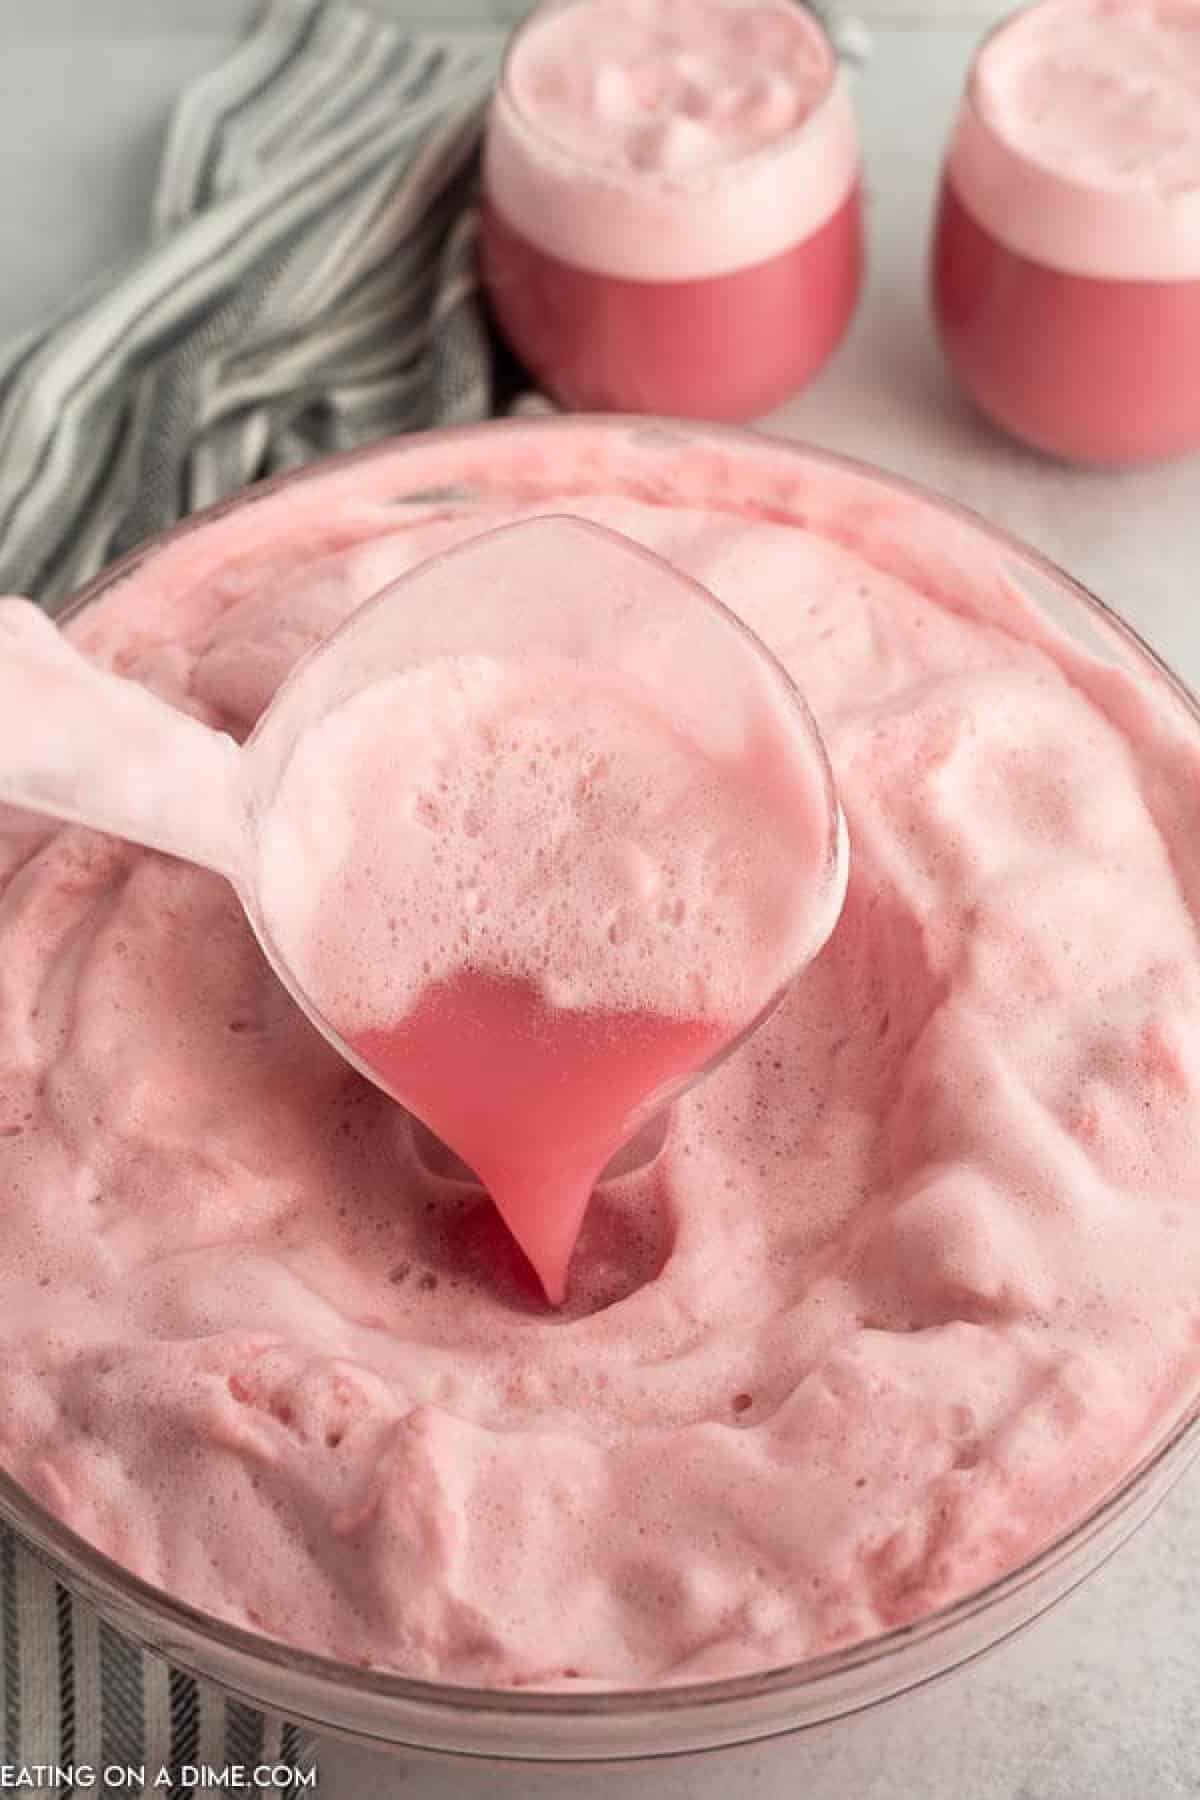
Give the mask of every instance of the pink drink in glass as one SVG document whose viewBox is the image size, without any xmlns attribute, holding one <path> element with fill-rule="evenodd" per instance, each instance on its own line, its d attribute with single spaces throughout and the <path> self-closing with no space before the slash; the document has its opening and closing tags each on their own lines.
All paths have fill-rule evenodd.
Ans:
<svg viewBox="0 0 1200 1800">
<path fill-rule="evenodd" d="M 1176 454 L 1200 444 L 1200 15 L 1180 7 L 1099 0 L 1052 0 L 1011 21 L 988 39 L 977 58 L 948 156 L 935 232 L 932 270 L 935 313 L 945 351 L 965 390 L 994 422 L 1036 447 L 1072 460 L 1102 464 L 1130 463 Z"/>
<path fill-rule="evenodd" d="M 669 0 L 650 11 L 636 0 L 569 0 L 540 8 L 514 40 L 491 115 L 486 152 L 482 247 L 484 275 L 499 323 L 516 351 L 546 388 L 571 406 L 729 419 L 758 416 L 804 385 L 837 345 L 852 315 L 861 276 L 861 214 L 854 126 L 848 98 L 829 45 L 808 13 L 784 0 Z"/>
</svg>

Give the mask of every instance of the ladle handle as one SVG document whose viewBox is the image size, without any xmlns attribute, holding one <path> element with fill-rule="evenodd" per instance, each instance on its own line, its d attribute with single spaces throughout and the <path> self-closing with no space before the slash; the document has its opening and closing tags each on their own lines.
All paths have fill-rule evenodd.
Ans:
<svg viewBox="0 0 1200 1800">
<path fill-rule="evenodd" d="M 90 663 L 31 601 L 0 597 L 0 801 L 115 835 L 217 870 L 237 883 L 243 870 L 248 833 L 243 758 L 233 739 L 205 726 L 137 684 Z"/>
</svg>

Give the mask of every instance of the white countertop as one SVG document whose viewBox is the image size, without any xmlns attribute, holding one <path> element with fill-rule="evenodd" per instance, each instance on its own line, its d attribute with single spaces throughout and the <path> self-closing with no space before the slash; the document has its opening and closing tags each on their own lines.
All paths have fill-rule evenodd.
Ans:
<svg viewBox="0 0 1200 1800">
<path fill-rule="evenodd" d="M 634 1770 L 438 1769 L 414 1759 L 381 1760 L 330 1745 L 323 1756 L 323 1800 L 475 1800 L 589 1800 L 599 1795 L 641 1800 L 1177 1800 L 1200 1795 L 1200 1471 L 1193 1471 L 1136 1541 L 1053 1615 L 963 1675 L 829 1734 L 682 1766 Z M 870 274 L 864 300 L 846 345 L 816 383 L 772 420 L 776 429 L 864 457 L 940 488 L 1040 547 L 1121 610 L 1184 677 L 1200 687 L 1200 458 L 1120 476 L 1068 470 L 1028 455 L 982 426 L 955 393 L 940 361 L 928 321 L 923 274 L 937 163 L 986 0 L 959 0 L 976 18 L 931 22 L 895 23 L 909 0 L 882 0 L 892 17 L 875 25 L 876 54 L 857 82 L 868 180 Z M 177 85 L 218 57 L 254 9 L 253 0 L 0 0 L 0 337 L 29 324 L 140 241 L 160 132 Z M 377 0 L 391 13 L 457 25 L 519 13 L 519 0 Z"/>
</svg>

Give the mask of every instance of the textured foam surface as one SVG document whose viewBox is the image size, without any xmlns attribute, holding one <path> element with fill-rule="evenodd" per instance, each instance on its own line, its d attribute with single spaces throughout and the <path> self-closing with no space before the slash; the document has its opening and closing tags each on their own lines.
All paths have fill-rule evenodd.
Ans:
<svg viewBox="0 0 1200 1800">
<path fill-rule="evenodd" d="M 779 0 L 592 0 L 563 8 L 527 35 L 509 67 L 513 97 L 530 119 L 556 143 L 588 161 L 636 171 L 683 172 L 721 164 L 778 141 L 801 124 L 829 87 L 829 52 L 803 13 Z"/>
<path fill-rule="evenodd" d="M 1048 0 L 1021 13 L 984 42 L 969 82 L 972 103 L 963 108 L 951 146 L 948 166 L 961 198 L 980 223 L 1010 248 L 1055 270 L 1107 279 L 1165 282 L 1200 279 L 1200 7 L 1192 0 Z"/>
<path fill-rule="evenodd" d="M 1015 147 L 1066 177 L 1106 188 L 1146 190 L 1164 198 L 1200 190 L 1200 7 L 1189 0 L 1058 0 L 1030 10 L 996 37 L 980 59 L 976 96 L 993 124 Z"/>
<path fill-rule="evenodd" d="M 465 969 L 534 982 L 555 1009 L 613 1007 L 735 1023 L 750 1019 L 803 954 L 823 867 L 823 795 L 815 759 L 766 692 L 753 740 L 721 758 L 672 718 L 670 697 L 633 678 L 561 657 L 535 656 L 511 662 L 496 656 L 452 657 L 375 681 L 313 726 L 300 740 L 264 824 L 260 894 L 273 936 L 321 1008 L 350 1030 L 397 1023 L 427 986 Z"/>
<path fill-rule="evenodd" d="M 853 118 L 831 49 L 811 15 L 788 0 L 578 0 L 531 21 L 515 39 L 490 118 L 486 163 L 487 192 L 505 219 L 533 245 L 568 263 L 601 273 L 649 280 L 688 280 L 722 274 L 781 255 L 821 227 L 844 200 L 858 173 Z"/>
<path fill-rule="evenodd" d="M 495 1683 L 646 1683 L 776 1664 L 907 1620 L 991 1578 L 1063 1529 L 1123 1473 L 1200 1377 L 1200 871 L 1194 851 L 1197 756 L 1124 681 L 1088 665 L 1012 605 L 937 566 L 937 535 L 916 520 L 889 563 L 755 513 L 771 486 L 766 464 L 740 494 L 715 451 L 711 507 L 598 495 L 571 504 L 676 559 L 763 632 L 803 683 L 830 746 L 855 848 L 847 905 L 829 948 L 762 1032 L 682 1104 L 659 1162 L 604 1189 L 587 1216 L 567 1307 L 549 1315 L 485 1200 L 421 1173 L 398 1111 L 330 1054 L 276 987 L 223 883 L 165 859 L 9 815 L 1 826 L 0 1461 L 64 1518 L 130 1567 L 216 1613 L 359 1662 Z M 93 651 L 243 733 L 302 650 L 362 598 L 427 554 L 545 500 L 386 505 L 343 476 L 231 519 L 224 565 L 202 533 L 147 564 L 76 630 Z M 566 463 L 523 458 L 517 437 L 480 445 L 480 466 L 521 493 L 551 492 Z"/>
</svg>

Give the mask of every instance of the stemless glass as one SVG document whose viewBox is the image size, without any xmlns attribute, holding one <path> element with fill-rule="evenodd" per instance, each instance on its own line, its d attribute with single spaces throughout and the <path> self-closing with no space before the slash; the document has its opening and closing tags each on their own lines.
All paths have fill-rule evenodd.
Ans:
<svg viewBox="0 0 1200 1800">
<path fill-rule="evenodd" d="M 947 358 L 966 392 L 995 424 L 1034 447 L 1069 460 L 1106 466 L 1180 455 L 1200 443 L 1200 190 L 1161 194 L 1152 187 L 1112 188 L 1055 170 L 1012 139 L 988 94 L 988 64 L 1057 7 L 1080 9 L 1077 0 L 1044 0 L 1044 4 L 1016 14 L 988 34 L 974 59 L 945 162 L 932 248 L 932 297 L 936 322 Z M 1089 28 L 1101 33 L 1127 9 L 1120 4 L 1088 9 Z"/>
<path fill-rule="evenodd" d="M 117 623 L 161 602 L 162 592 L 208 595 L 235 564 L 240 578 L 299 529 L 290 508 L 297 489 L 353 509 L 367 530 L 448 499 L 555 501 L 614 492 L 802 524 L 948 598 L 969 593 L 978 612 L 999 621 L 1021 618 L 1023 630 L 1126 672 L 1136 680 L 1159 733 L 1179 747 L 1181 780 L 1200 756 L 1200 707 L 1122 621 L 1046 559 L 961 508 L 848 460 L 735 431 L 616 419 L 512 422 L 449 431 L 353 454 L 259 487 L 183 524 L 104 573 L 73 602 L 74 614 L 101 599 Z M 1002 1578 L 911 1624 L 800 1663 L 739 1677 L 642 1690 L 573 1693 L 478 1689 L 367 1670 L 294 1648 L 203 1614 L 142 1581 L 90 1546 L 10 1479 L 0 1474 L 0 1514 L 53 1563 L 61 1579 L 128 1634 L 245 1700 L 361 1742 L 459 1756 L 571 1763 L 671 1756 L 742 1744 L 843 1721 L 963 1665 L 1033 1620 L 1095 1570 L 1150 1513 L 1200 1451 L 1200 1392 L 1154 1424 L 1125 1475 L 1070 1528 Z M 736 1757 L 723 1763 L 731 1792 L 738 1791 Z"/>
<path fill-rule="evenodd" d="M 485 152 L 481 249 L 483 274 L 499 324 L 538 381 L 571 407 L 744 421 L 771 409 L 805 384 L 838 344 L 853 314 L 861 276 L 862 237 L 856 135 L 849 95 L 832 49 L 812 15 L 789 0 L 762 0 L 820 64 L 822 93 L 807 117 L 777 139 L 713 167 L 619 169 L 592 161 L 550 136 L 528 101 L 526 70 L 532 51 L 570 13 L 604 0 L 551 0 L 537 8 L 512 39 L 490 115 Z"/>
</svg>

